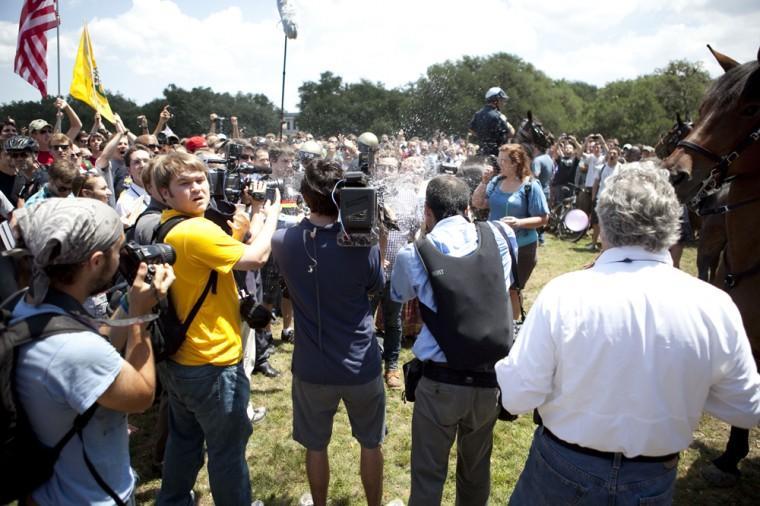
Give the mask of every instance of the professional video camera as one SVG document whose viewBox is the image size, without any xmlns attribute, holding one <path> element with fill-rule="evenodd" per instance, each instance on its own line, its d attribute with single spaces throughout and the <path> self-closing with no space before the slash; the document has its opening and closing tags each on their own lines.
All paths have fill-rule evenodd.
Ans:
<svg viewBox="0 0 760 506">
<path fill-rule="evenodd" d="M 340 185 L 339 202 L 339 213 L 342 231 L 338 236 L 338 245 L 346 247 L 366 247 L 376 244 L 379 240 L 378 213 L 378 194 L 377 189 L 369 186 L 366 174 L 358 171 L 344 173 L 344 180 Z"/>
<path fill-rule="evenodd" d="M 229 141 L 224 147 L 224 158 L 206 158 L 204 161 L 209 168 L 208 175 L 211 196 L 217 200 L 227 200 L 231 202 L 238 202 L 243 189 L 251 190 L 252 182 L 262 180 L 267 182 L 266 194 L 261 199 L 274 199 L 275 188 L 280 188 L 282 193 L 283 184 L 281 180 L 271 178 L 271 167 L 257 166 L 241 159 L 245 146 Z"/>
<path fill-rule="evenodd" d="M 163 243 L 159 243 L 148 245 L 138 245 L 135 241 L 131 241 L 124 245 L 120 253 L 119 270 L 122 276 L 128 281 L 130 286 L 133 282 L 140 264 L 144 263 L 148 264 L 148 272 L 145 277 L 145 282 L 150 283 L 155 272 L 154 264 L 162 264 L 166 263 L 173 265 L 176 260 L 176 253 L 171 245 Z"/>
</svg>

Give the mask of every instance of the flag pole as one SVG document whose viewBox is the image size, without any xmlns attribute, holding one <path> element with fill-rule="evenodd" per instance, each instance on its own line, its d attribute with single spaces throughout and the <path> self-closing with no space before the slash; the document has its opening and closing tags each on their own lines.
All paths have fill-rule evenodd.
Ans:
<svg viewBox="0 0 760 506">
<path fill-rule="evenodd" d="M 57 55 L 57 96 L 61 98 L 61 74 L 60 70 L 61 66 L 60 61 L 60 19 L 59 8 L 60 0 L 55 2 L 56 8 L 56 17 L 57 21 L 56 28 Z"/>
<path fill-rule="evenodd" d="M 283 137 L 284 124 L 285 118 L 284 104 L 285 84 L 286 71 L 287 51 L 287 44 L 288 38 L 285 34 L 284 52 L 283 67 L 282 80 L 281 103 L 281 112 L 280 131 L 279 140 L 282 141 Z"/>
</svg>

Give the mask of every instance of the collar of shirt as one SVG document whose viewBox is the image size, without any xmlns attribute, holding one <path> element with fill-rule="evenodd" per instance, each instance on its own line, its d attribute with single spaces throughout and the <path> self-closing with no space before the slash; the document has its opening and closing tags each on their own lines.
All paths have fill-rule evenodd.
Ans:
<svg viewBox="0 0 760 506">
<path fill-rule="evenodd" d="M 438 250 L 445 254 L 457 257 L 470 253 L 473 249 L 472 239 L 474 239 L 475 228 L 472 223 L 460 215 L 455 215 L 444 219 L 437 222 L 432 231 L 427 234 L 427 239 L 431 241 Z M 468 251 L 456 253 L 462 249 L 466 249 Z"/>
<path fill-rule="evenodd" d="M 145 189 L 134 183 L 132 185 L 131 183 L 130 188 L 129 187 L 130 192 L 134 193 L 136 197 L 143 197 L 147 195 L 147 193 Z"/>
<path fill-rule="evenodd" d="M 640 246 L 621 246 L 611 248 L 604 251 L 594 263 L 595 267 L 607 264 L 620 263 L 627 263 L 637 261 L 659 262 L 668 265 L 672 265 L 672 258 L 668 250 L 663 250 L 656 252 L 651 252 Z"/>
</svg>

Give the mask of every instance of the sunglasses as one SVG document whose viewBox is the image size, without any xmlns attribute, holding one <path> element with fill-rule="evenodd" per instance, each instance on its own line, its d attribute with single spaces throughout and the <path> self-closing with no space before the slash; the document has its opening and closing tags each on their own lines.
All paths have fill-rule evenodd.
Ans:
<svg viewBox="0 0 760 506">
<path fill-rule="evenodd" d="M 59 150 L 64 151 L 69 149 L 70 147 L 71 146 L 67 144 L 65 145 L 52 145 L 51 148 L 53 150 Z"/>
<path fill-rule="evenodd" d="M 146 146 L 150 149 L 156 150 L 160 149 L 160 145 L 156 144 L 149 144 Z"/>
<path fill-rule="evenodd" d="M 251 155 L 240 155 L 238 158 L 241 160 L 250 161 L 254 159 L 255 158 Z"/>
<path fill-rule="evenodd" d="M 32 153 L 16 152 L 7 153 L 10 158 L 16 159 L 25 158 L 31 154 Z"/>
<path fill-rule="evenodd" d="M 52 134 L 52 129 L 45 128 L 37 132 L 39 133 L 42 134 Z"/>
</svg>

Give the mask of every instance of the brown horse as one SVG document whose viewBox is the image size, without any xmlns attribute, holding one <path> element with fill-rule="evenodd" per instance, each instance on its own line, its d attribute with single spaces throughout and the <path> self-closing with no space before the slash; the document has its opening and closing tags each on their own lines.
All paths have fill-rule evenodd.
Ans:
<svg viewBox="0 0 760 506">
<path fill-rule="evenodd" d="M 740 311 L 756 362 L 760 362 L 760 313 L 757 309 L 757 301 L 760 297 L 760 50 L 758 60 L 742 64 L 709 48 L 726 72 L 709 89 L 700 107 L 700 118 L 686 138 L 678 143 L 678 147 L 665 162 L 671 173 L 672 180 L 679 198 L 695 210 L 711 195 L 724 187 L 733 179 L 721 208 L 716 208 L 715 214 L 723 217 L 726 236 L 726 244 L 714 283 L 728 292 Z M 707 469 L 706 477 L 719 481 L 739 474 L 737 463 L 748 454 L 750 431 L 733 427 L 725 453 L 713 462 L 716 467 Z"/>
<path fill-rule="evenodd" d="M 714 282 L 718 265 L 726 243 L 725 222 L 723 213 L 718 212 L 726 202 L 726 198 L 730 187 L 729 182 L 720 189 L 709 195 L 700 202 L 698 208 L 689 212 L 689 219 L 695 229 L 699 229 L 699 242 L 697 248 L 697 263 L 698 277 L 705 281 Z M 674 125 L 669 131 L 662 135 L 655 147 L 655 151 L 658 157 L 664 160 L 678 148 L 678 144 L 691 132 L 694 124 L 690 121 L 683 121 L 679 113 Z"/>
</svg>

